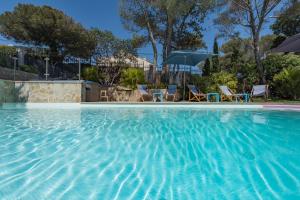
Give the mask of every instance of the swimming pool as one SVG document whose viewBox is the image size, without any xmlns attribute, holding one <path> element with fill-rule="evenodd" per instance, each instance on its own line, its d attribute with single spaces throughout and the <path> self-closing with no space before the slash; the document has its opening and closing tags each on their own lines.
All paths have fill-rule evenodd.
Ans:
<svg viewBox="0 0 300 200">
<path fill-rule="evenodd" d="M 104 108 L 95 107 L 59 109 L 59 108 L 44 109 L 34 108 L 29 109 L 21 108 L 17 109 L 13 108 L 0 109 L 0 199 L 165 199 L 300 199 L 300 112 L 276 111 L 268 111 L 260 109 L 208 109 L 186 108 Z"/>
</svg>

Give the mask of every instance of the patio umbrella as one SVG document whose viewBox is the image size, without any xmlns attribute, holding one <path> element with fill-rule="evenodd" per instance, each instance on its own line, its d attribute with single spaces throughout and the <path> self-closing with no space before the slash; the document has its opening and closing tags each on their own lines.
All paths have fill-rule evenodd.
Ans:
<svg viewBox="0 0 300 200">
<path fill-rule="evenodd" d="M 271 50 L 273 52 L 300 52 L 300 33 L 298 34 L 297 34 L 288 38 L 282 42 L 279 46 Z"/>
<path fill-rule="evenodd" d="M 196 51 L 184 50 L 180 50 L 182 51 L 175 51 L 171 52 L 170 56 L 168 57 L 164 63 L 165 64 L 174 64 L 181 65 L 196 66 L 201 62 L 212 56 L 212 54 Z M 186 69 L 184 69 L 184 84 L 183 97 L 185 97 L 185 84 L 186 86 L 185 75 Z"/>
</svg>

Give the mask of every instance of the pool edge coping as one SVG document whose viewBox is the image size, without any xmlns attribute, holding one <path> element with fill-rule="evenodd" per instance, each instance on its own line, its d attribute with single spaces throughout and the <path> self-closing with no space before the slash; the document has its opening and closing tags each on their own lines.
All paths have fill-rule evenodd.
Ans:
<svg viewBox="0 0 300 200">
<path fill-rule="evenodd" d="M 205 103 L 175 102 L 156 103 L 154 102 L 131 103 L 125 102 L 93 102 L 89 103 L 88 101 L 84 103 L 6 103 L 0 104 L 0 108 L 8 109 L 11 108 L 15 108 L 38 109 L 61 109 L 96 108 L 190 108 L 213 109 L 252 109 L 275 110 L 283 110 L 300 111 L 300 104 L 268 104 L 260 103 L 262 104 L 256 103 L 245 104 L 225 103 Z"/>
</svg>

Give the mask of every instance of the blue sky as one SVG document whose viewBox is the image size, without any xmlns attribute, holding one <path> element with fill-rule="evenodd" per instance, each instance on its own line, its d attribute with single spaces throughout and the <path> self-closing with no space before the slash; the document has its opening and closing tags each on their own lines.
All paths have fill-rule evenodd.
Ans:
<svg viewBox="0 0 300 200">
<path fill-rule="evenodd" d="M 108 30 L 112 31 L 115 35 L 121 38 L 130 38 L 131 34 L 123 28 L 120 19 L 118 12 L 118 0 L 53 0 L 1 0 L 0 13 L 13 10 L 14 6 L 20 3 L 31 3 L 37 5 L 42 5 L 46 4 L 61 10 L 66 14 L 72 17 L 77 21 L 81 23 L 88 28 L 92 27 L 96 27 L 104 30 Z M 205 21 L 204 26 L 206 30 L 203 32 L 204 36 L 204 41 L 206 42 L 209 52 L 212 48 L 213 44 L 213 40 L 218 31 L 215 25 L 213 27 L 212 16 Z M 151 54 L 152 52 L 150 47 L 146 47 L 139 50 L 139 52 L 141 57 L 146 57 L 151 60 L 152 56 Z M 0 44 L 7 44 L 12 43 L 0 37 Z M 270 33 L 269 26 L 267 25 L 264 31 L 264 34 Z"/>
</svg>

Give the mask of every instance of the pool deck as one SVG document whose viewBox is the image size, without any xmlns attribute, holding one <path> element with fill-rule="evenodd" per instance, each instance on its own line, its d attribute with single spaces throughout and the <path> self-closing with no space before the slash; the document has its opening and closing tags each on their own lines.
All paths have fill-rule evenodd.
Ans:
<svg viewBox="0 0 300 200">
<path fill-rule="evenodd" d="M 196 102 L 158 102 L 160 103 L 154 102 L 86 102 L 84 103 L 28 103 L 22 104 L 8 103 L 0 104 L 0 108 L 4 109 L 15 108 L 29 108 L 50 109 L 54 108 L 59 109 L 65 109 L 88 108 L 122 108 L 186 108 L 219 109 L 252 109 L 275 110 L 281 110 L 300 111 L 300 103 L 293 104 L 281 103 L 236 103 L 226 102 L 218 103 Z"/>
</svg>

